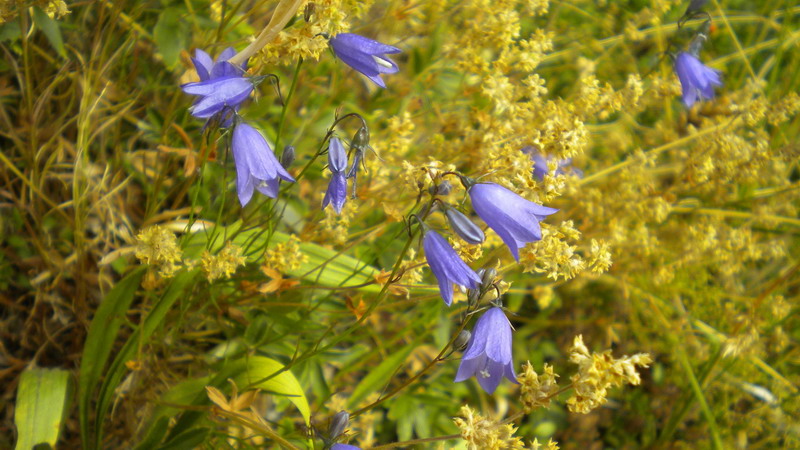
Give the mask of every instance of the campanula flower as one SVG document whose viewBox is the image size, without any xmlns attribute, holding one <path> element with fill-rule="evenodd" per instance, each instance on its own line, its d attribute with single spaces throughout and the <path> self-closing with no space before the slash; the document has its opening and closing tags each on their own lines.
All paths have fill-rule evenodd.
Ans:
<svg viewBox="0 0 800 450">
<path fill-rule="evenodd" d="M 246 123 L 239 121 L 234 127 L 231 146 L 237 172 L 237 192 L 241 205 L 245 206 L 252 197 L 254 189 L 272 198 L 276 198 L 279 190 L 279 178 L 292 183 L 296 180 L 281 166 L 264 137 L 254 128 Z"/>
<path fill-rule="evenodd" d="M 473 208 L 480 218 L 501 237 L 504 243 L 508 246 L 516 260 L 519 261 L 519 249 L 529 242 L 540 241 L 542 237 L 539 222 L 549 215 L 556 213 L 557 209 L 546 207 L 527 200 L 506 188 L 494 183 L 474 183 L 469 188 L 468 192 L 470 196 Z"/>
<path fill-rule="evenodd" d="M 695 56 L 687 52 L 680 52 L 675 59 L 675 70 L 681 83 L 683 94 L 683 101 L 686 106 L 691 107 L 698 99 L 714 99 L 714 86 L 722 86 L 720 72 L 706 66 Z"/>
<path fill-rule="evenodd" d="M 398 48 L 378 42 L 356 34 L 348 33 L 341 33 L 330 39 L 330 43 L 336 56 L 352 68 L 363 74 L 380 87 L 385 88 L 385 82 L 380 78 L 380 74 L 391 74 L 399 71 L 398 65 L 384 55 L 402 52 Z"/>
<path fill-rule="evenodd" d="M 212 117 L 219 113 L 232 113 L 238 110 L 241 103 L 247 99 L 255 87 L 250 79 L 243 76 L 244 70 L 226 61 L 237 53 L 233 48 L 228 48 L 220 54 L 216 62 L 213 62 L 208 54 L 198 49 L 192 59 L 199 77 L 201 81 L 184 84 L 180 87 L 188 94 L 199 96 L 190 110 L 191 114 L 196 117 L 207 119 Z"/>
<path fill-rule="evenodd" d="M 475 375 L 479 384 L 487 393 L 492 394 L 499 385 L 503 377 L 517 384 L 513 366 L 512 349 L 512 330 L 511 325 L 501 307 L 492 307 L 478 319 L 472 331 L 472 335 L 461 361 L 456 377 L 455 382 L 464 381 Z"/>
<path fill-rule="evenodd" d="M 423 246 L 427 262 L 438 282 L 440 293 L 446 305 L 451 306 L 453 293 L 453 285 L 457 284 L 469 289 L 476 289 L 481 280 L 479 276 L 461 259 L 445 238 L 435 231 L 430 230 L 425 232 L 423 239 Z"/>
<path fill-rule="evenodd" d="M 353 445 L 348 444 L 336 443 L 331 446 L 331 450 L 361 450 L 361 448 Z"/>
<path fill-rule="evenodd" d="M 528 154 L 533 164 L 533 177 L 543 182 L 545 175 L 549 174 L 548 163 L 555 158 L 552 156 L 545 156 L 534 147 L 530 146 L 526 146 L 521 149 L 522 152 Z M 571 167 L 572 159 L 568 157 L 568 159 L 559 160 L 556 170 L 553 175 L 562 175 L 566 173 L 565 169 L 569 169 L 570 173 L 579 177 L 582 177 L 582 171 Z"/>
<path fill-rule="evenodd" d="M 328 152 L 328 166 L 332 174 L 322 205 L 323 210 L 330 202 L 337 214 L 340 214 L 347 197 L 347 184 L 346 179 L 347 155 L 341 142 L 338 138 L 334 137 L 331 140 Z"/>
</svg>

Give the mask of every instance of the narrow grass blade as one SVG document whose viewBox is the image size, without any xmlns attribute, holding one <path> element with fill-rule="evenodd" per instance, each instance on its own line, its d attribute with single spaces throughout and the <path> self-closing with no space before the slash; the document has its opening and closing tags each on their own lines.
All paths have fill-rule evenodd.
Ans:
<svg viewBox="0 0 800 450">
<path fill-rule="evenodd" d="M 89 410 L 95 387 L 98 383 L 117 337 L 119 330 L 146 269 L 141 266 L 121 280 L 105 297 L 98 309 L 91 323 L 82 354 L 78 387 L 79 420 L 82 439 L 85 447 L 89 446 Z"/>
</svg>

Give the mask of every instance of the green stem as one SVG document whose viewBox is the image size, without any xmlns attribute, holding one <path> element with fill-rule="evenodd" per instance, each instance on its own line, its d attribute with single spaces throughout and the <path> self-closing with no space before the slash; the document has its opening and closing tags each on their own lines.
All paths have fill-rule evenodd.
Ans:
<svg viewBox="0 0 800 450">
<path fill-rule="evenodd" d="M 720 450 L 724 448 L 721 440 L 715 418 L 703 394 L 701 386 L 696 377 L 692 369 L 691 364 L 685 351 L 682 346 L 676 342 L 674 348 L 677 350 L 679 362 L 684 369 L 689 380 L 690 385 L 701 408 L 703 415 L 708 423 L 710 433 L 713 446 L 714 449 Z"/>
<path fill-rule="evenodd" d="M 299 78 L 300 69 L 303 62 L 303 58 L 300 58 L 297 63 L 295 69 L 291 85 L 282 109 L 277 131 L 275 142 L 275 146 L 276 150 L 280 149 L 280 145 L 279 145 L 287 110 L 291 100 L 296 88 L 298 78 Z"/>
<path fill-rule="evenodd" d="M 419 230 L 418 228 L 410 235 L 403 248 L 394 266 L 389 278 L 390 281 L 383 285 L 374 302 L 371 303 L 367 309 L 357 321 L 345 330 L 332 338 L 328 344 L 316 347 L 295 358 L 280 369 L 268 376 L 251 383 L 246 389 L 250 389 L 259 384 L 263 383 L 292 368 L 293 366 L 303 362 L 320 353 L 324 352 L 337 345 L 355 331 L 361 328 L 361 325 L 369 318 L 371 314 L 385 299 L 388 295 L 392 281 L 396 276 L 400 270 L 404 259 L 414 240 Z"/>
</svg>

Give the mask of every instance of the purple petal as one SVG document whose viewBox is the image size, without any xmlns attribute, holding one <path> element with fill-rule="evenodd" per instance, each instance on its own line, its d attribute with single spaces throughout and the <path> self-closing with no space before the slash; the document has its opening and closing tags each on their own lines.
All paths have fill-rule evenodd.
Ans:
<svg viewBox="0 0 800 450">
<path fill-rule="evenodd" d="M 329 203 L 333 203 L 333 207 L 337 214 L 340 214 L 347 197 L 347 184 L 345 176 L 343 172 L 334 172 L 328 186 L 326 193 L 323 200 L 322 206 L 323 210 Z"/>
<path fill-rule="evenodd" d="M 504 366 L 500 363 L 487 358 L 487 363 L 485 367 L 476 374 L 476 377 L 480 386 L 489 394 L 493 394 L 496 389 L 502 380 L 504 372 Z"/>
<path fill-rule="evenodd" d="M 213 65 L 213 61 L 211 57 L 207 53 L 200 49 L 196 49 L 194 58 L 192 58 L 195 68 L 201 81 L 205 81 L 209 78 L 209 74 L 211 70 Z"/>
<path fill-rule="evenodd" d="M 426 259 L 439 284 L 441 296 L 447 305 L 451 305 L 453 292 L 452 284 L 458 284 L 469 289 L 476 288 L 481 278 L 461 259 L 445 238 L 434 231 L 427 231 L 423 239 L 423 245 Z"/>
<path fill-rule="evenodd" d="M 217 59 L 217 63 L 225 61 L 227 61 L 238 53 L 236 51 L 233 47 L 228 47 L 222 51 L 218 56 Z"/>
<path fill-rule="evenodd" d="M 328 152 L 329 169 L 333 172 L 342 172 L 346 171 L 348 161 L 347 160 L 347 155 L 341 142 L 338 138 L 334 137 L 331 140 Z"/>
<path fill-rule="evenodd" d="M 466 380 L 473 376 L 486 365 L 486 357 L 483 353 L 472 359 L 462 358 L 462 359 L 454 381 L 457 382 L 461 382 Z"/>
<path fill-rule="evenodd" d="M 331 39 L 331 43 L 337 52 L 341 49 L 345 49 L 351 51 L 356 51 L 370 55 L 391 54 L 401 53 L 401 49 L 367 38 L 363 36 L 351 33 L 340 33 Z"/>
</svg>

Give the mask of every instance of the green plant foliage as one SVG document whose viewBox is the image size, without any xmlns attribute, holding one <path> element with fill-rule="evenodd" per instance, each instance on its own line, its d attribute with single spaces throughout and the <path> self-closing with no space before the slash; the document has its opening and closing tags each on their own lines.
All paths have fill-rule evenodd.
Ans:
<svg viewBox="0 0 800 450">
<path fill-rule="evenodd" d="M 29 450 L 43 444 L 55 448 L 69 407 L 71 388 L 71 381 L 69 372 L 65 370 L 53 369 L 34 368 L 24 371 L 21 375 L 15 403 L 16 407 L 14 420 L 18 432 L 16 450 Z"/>
</svg>

